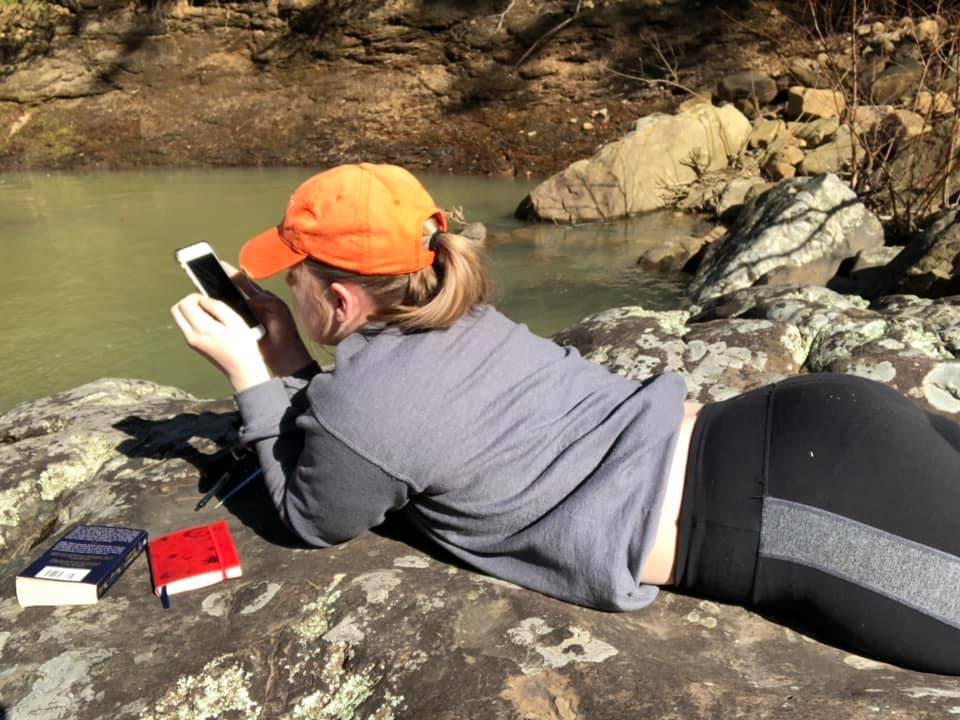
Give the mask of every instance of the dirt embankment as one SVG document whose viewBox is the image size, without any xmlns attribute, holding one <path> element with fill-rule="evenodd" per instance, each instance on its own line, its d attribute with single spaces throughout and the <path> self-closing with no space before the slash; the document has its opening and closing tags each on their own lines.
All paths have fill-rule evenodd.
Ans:
<svg viewBox="0 0 960 720">
<path fill-rule="evenodd" d="M 638 116 L 674 107 L 687 93 L 672 82 L 694 89 L 711 88 L 722 74 L 747 67 L 774 72 L 785 18 L 769 6 L 673 1 L 575 3 L 525 0 L 465 3 L 418 0 L 256 0 L 245 2 L 131 4 L 122 0 L 67 0 L 68 6 L 28 0 L 0 6 L 0 170 L 19 169 L 250 165 L 325 165 L 355 160 L 392 161 L 418 169 L 504 175 L 545 175 L 594 152 L 598 145 L 623 135 Z"/>
</svg>

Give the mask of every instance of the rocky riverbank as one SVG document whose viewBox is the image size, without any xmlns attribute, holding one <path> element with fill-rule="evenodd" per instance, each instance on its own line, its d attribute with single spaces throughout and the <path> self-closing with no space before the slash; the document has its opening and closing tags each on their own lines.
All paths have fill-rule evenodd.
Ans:
<svg viewBox="0 0 960 720">
<path fill-rule="evenodd" d="M 388 161 L 440 172 L 547 175 L 624 133 L 636 119 L 656 110 L 671 110 L 690 93 L 661 79 L 709 92 L 723 75 L 746 67 L 780 74 L 783 54 L 798 46 L 790 20 L 774 9 L 675 0 L 628 3 L 505 2 L 425 3 L 408 0 L 359 0 L 343 3 L 301 0 L 174 1 L 86 0 L 59 3 L 26 0 L 0 4 L 0 169 L 95 168 L 231 165 L 325 165 L 361 159 Z"/>
<path fill-rule="evenodd" d="M 664 208 L 695 209 L 715 218 L 716 226 L 703 237 L 674 241 L 647 251 L 638 261 L 644 269 L 692 272 L 691 300 L 700 303 L 758 285 L 828 287 L 882 305 L 891 292 L 938 299 L 960 292 L 960 247 L 957 243 L 960 119 L 960 31 L 941 16 L 905 17 L 852 25 L 848 32 L 820 37 L 824 51 L 814 59 L 792 58 L 779 75 L 747 70 L 724 76 L 716 85 L 716 99 L 702 93 L 682 102 L 675 113 L 652 113 L 637 120 L 625 135 L 600 147 L 591 157 L 578 159 L 536 186 L 517 208 L 517 214 L 528 219 L 566 223 L 609 221 Z"/>
</svg>

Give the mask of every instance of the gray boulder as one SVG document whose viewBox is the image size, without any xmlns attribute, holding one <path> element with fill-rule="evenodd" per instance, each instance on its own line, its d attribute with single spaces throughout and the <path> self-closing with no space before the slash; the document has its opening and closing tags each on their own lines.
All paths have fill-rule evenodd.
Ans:
<svg viewBox="0 0 960 720">
<path fill-rule="evenodd" d="M 906 220 L 917 221 L 942 208 L 945 188 L 951 193 L 960 185 L 960 167 L 946 162 L 956 151 L 956 140 L 952 123 L 946 122 L 937 125 L 929 131 L 911 136 L 907 135 L 901 136 L 897 144 L 895 156 L 889 164 L 889 173 L 896 213 Z"/>
<path fill-rule="evenodd" d="M 776 381 L 800 371 L 807 349 L 798 330 L 782 322 L 749 318 L 732 318 L 713 321 L 709 318 L 691 323 L 689 311 L 656 312 L 637 307 L 623 307 L 598 313 L 555 335 L 553 339 L 561 345 L 576 347 L 586 358 L 630 379 L 643 379 L 667 370 L 682 373 L 687 384 L 689 399 L 706 402 L 725 399 L 750 388 Z"/>
<path fill-rule="evenodd" d="M 906 319 L 918 319 L 935 332 L 949 352 L 955 357 L 960 357 L 960 296 L 943 297 L 936 299 L 921 298 L 914 295 L 887 295 L 876 302 L 874 308 L 880 312 Z"/>
<path fill-rule="evenodd" d="M 960 293 L 960 210 L 952 209 L 943 212 L 932 218 L 920 236 L 906 247 L 891 263 L 896 274 L 895 286 L 896 292 L 932 297 L 941 297 Z"/>
<path fill-rule="evenodd" d="M 850 290 L 857 295 L 872 300 L 888 292 L 893 282 L 894 277 L 892 263 L 902 250 L 901 246 L 884 246 L 867 249 L 859 253 L 850 269 L 848 278 Z"/>
<path fill-rule="evenodd" d="M 763 319 L 740 318 L 690 324 L 684 335 L 684 374 L 689 390 L 701 403 L 722 400 L 753 388 L 772 383 L 799 372 L 801 367 L 802 338 L 795 328 L 785 323 Z"/>
<path fill-rule="evenodd" d="M 786 180 L 754 199 L 740 212 L 734 225 L 726 236 L 710 246 L 691 284 L 691 296 L 698 302 L 751 286 L 778 268 L 802 266 L 815 261 L 833 262 L 833 272 L 844 258 L 853 256 L 863 249 L 884 244 L 881 223 L 857 198 L 853 191 L 833 174 L 816 177 Z"/>
<path fill-rule="evenodd" d="M 587 610 L 472 572 L 392 523 L 330 550 L 305 549 L 278 524 L 263 490 L 252 485 L 219 509 L 193 510 L 207 476 L 222 469 L 223 449 L 234 441 L 237 418 L 229 401 L 199 401 L 175 389 L 134 381 L 103 381 L 21 406 L 0 417 L 0 523 L 5 541 L 0 573 L 8 593 L 0 603 L 1 712 L 12 719 L 339 718 L 595 718 L 652 717 L 712 718 L 720 714 L 824 716 L 850 720 L 873 717 L 877 707 L 904 718 L 939 718 L 950 713 L 960 692 L 960 680 L 922 675 L 879 663 L 824 644 L 740 608 L 664 592 L 644 611 L 620 614 Z M 242 560 L 244 577 L 174 597 L 166 612 L 151 593 L 146 560 L 139 558 L 97 605 L 19 608 L 12 595 L 14 576 L 46 543 L 77 522 L 140 526 L 155 534 L 224 517 L 228 521 Z M 641 317 L 622 312 L 622 319 L 639 333 L 680 331 L 686 314 Z M 706 322 L 697 342 L 716 343 Z"/>
<path fill-rule="evenodd" d="M 21 103 L 33 103 L 54 98 L 78 98 L 107 93 L 111 88 L 109 83 L 102 79 L 101 74 L 91 69 L 89 61 L 78 52 L 64 52 L 54 57 L 45 57 L 33 58 L 14 74 L 0 81 L 0 100 Z"/>
<path fill-rule="evenodd" d="M 836 130 L 831 141 L 820 145 L 805 155 L 798 166 L 799 174 L 804 175 L 820 175 L 828 173 L 836 173 L 851 167 L 855 158 L 858 163 L 864 158 L 864 151 L 859 139 L 855 137 L 846 125 Z"/>
<path fill-rule="evenodd" d="M 865 89 L 872 103 L 879 105 L 894 104 L 903 96 L 913 92 L 916 88 L 925 71 L 924 66 L 915 60 L 906 59 L 890 64 L 874 78 L 864 77 Z"/>
<path fill-rule="evenodd" d="M 786 323 L 796 329 L 801 339 L 799 347 L 791 341 L 790 348 L 804 355 L 800 363 L 802 372 L 847 372 L 880 381 L 909 397 L 926 410 L 960 420 L 960 298 L 945 298 L 935 301 L 900 295 L 878 304 L 876 309 L 868 309 L 866 301 L 854 296 L 844 296 L 827 289 L 810 287 L 776 288 L 748 288 L 707 302 L 689 324 L 720 319 L 759 318 Z"/>
<path fill-rule="evenodd" d="M 756 71 L 750 70 L 727 75 L 720 80 L 717 87 L 717 95 L 718 99 L 727 101 L 752 100 L 758 105 L 763 105 L 771 102 L 778 93 L 777 83 L 767 75 Z"/>
<path fill-rule="evenodd" d="M 697 104 L 676 115 L 655 114 L 637 121 L 632 132 L 619 140 L 604 146 L 590 159 L 579 160 L 537 186 L 517 208 L 517 215 L 524 218 L 567 223 L 609 220 L 662 208 L 672 204 L 682 195 L 682 190 L 704 173 L 724 169 L 743 149 L 751 131 L 749 121 L 732 106 L 716 107 L 706 104 Z"/>
<path fill-rule="evenodd" d="M 815 60 L 803 58 L 792 58 L 789 63 L 788 67 L 790 75 L 802 86 L 810 88 L 823 89 L 829 88 L 836 84 L 835 74 L 822 66 Z"/>
<path fill-rule="evenodd" d="M 734 214 L 740 210 L 745 203 L 751 190 L 764 183 L 761 178 L 753 177 L 736 177 L 724 186 L 719 196 L 715 209 L 716 214 L 720 217 L 730 212 Z"/>
<path fill-rule="evenodd" d="M 834 136 L 840 127 L 839 119 L 835 117 L 827 117 L 808 122 L 792 122 L 786 127 L 792 134 L 806 143 L 808 147 L 818 147 Z"/>
<path fill-rule="evenodd" d="M 180 448 L 181 459 L 187 462 L 201 457 L 229 439 L 234 421 L 209 411 L 216 405 L 196 403 L 186 392 L 143 381 L 125 380 L 105 380 L 15 408 L 0 417 L 0 551 L 7 557 L 20 555 L 43 540 L 60 519 L 109 513 L 114 506 L 130 506 L 137 492 L 153 485 L 161 495 L 167 486 L 155 460 L 162 457 L 182 431 L 165 422 L 154 422 L 148 444 L 139 454 L 137 481 L 110 487 L 91 482 L 101 472 L 113 472 L 130 462 L 124 451 L 136 442 L 130 431 L 138 422 L 126 409 L 134 406 L 154 416 L 168 414 L 171 407 L 189 414 L 194 424 L 191 431 L 197 438 L 191 448 Z M 181 466 L 180 462 L 165 465 L 166 472 Z"/>
<path fill-rule="evenodd" d="M 704 402 L 720 400 L 791 375 L 813 372 L 845 372 L 877 380 L 908 396 L 922 408 L 960 421 L 960 297 L 927 302 L 905 295 L 872 311 L 865 300 L 819 287 L 754 287 L 716 298 L 691 311 L 654 312 L 638 307 L 617 308 L 593 315 L 554 336 L 557 342 L 577 348 L 585 357 L 629 378 L 642 379 L 669 369 L 685 376 L 689 399 Z"/>
</svg>

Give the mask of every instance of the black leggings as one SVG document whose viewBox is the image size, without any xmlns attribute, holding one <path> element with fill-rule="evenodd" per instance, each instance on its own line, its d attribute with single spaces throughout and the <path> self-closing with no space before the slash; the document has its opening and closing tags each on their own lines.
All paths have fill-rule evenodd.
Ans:
<svg viewBox="0 0 960 720">
<path fill-rule="evenodd" d="M 888 387 L 852 375 L 814 374 L 794 378 L 704 407 L 694 429 L 681 514 L 675 585 L 682 591 L 745 605 L 823 639 L 873 657 L 922 671 L 960 675 L 960 424 L 924 411 Z"/>
</svg>

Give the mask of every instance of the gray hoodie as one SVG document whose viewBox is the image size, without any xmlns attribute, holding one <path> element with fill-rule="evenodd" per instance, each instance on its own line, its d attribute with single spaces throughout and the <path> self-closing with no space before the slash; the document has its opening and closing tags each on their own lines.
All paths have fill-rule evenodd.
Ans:
<svg viewBox="0 0 960 720">
<path fill-rule="evenodd" d="M 449 329 L 409 334 L 373 326 L 347 337 L 337 348 L 335 371 L 323 374 L 314 364 L 292 378 L 275 379 L 236 394 L 243 419 L 242 440 L 256 445 L 268 490 L 284 522 L 306 542 L 323 547 L 348 540 L 383 521 L 387 512 L 398 511 L 439 546 L 481 571 L 561 599 L 596 608 L 627 611 L 648 605 L 657 588 L 638 584 L 638 575 L 654 539 L 657 515 L 681 421 L 685 386 L 681 376 L 668 372 L 644 382 L 627 380 L 583 359 L 577 352 L 535 335 L 488 306 L 481 306 Z"/>
</svg>

